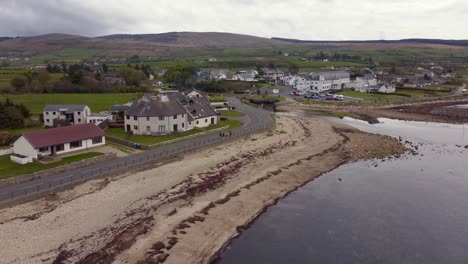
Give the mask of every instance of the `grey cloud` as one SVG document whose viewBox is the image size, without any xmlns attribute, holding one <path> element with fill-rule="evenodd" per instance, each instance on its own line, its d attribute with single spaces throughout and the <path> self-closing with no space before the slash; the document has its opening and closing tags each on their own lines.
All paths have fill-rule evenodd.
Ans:
<svg viewBox="0 0 468 264">
<path fill-rule="evenodd" d="M 384 36 L 389 39 L 417 37 L 438 38 L 468 38 L 465 29 L 468 25 L 468 21 L 462 11 L 468 10 L 468 3 L 463 0 L 334 0 L 294 0 L 290 1 L 278 0 L 196 0 L 115 0 L 111 1 L 79 0 L 0 0 L 0 36 L 35 35 L 50 33 L 65 33 L 92 36 L 117 33 L 157 33 L 171 31 L 222 31 L 270 37 L 274 36 L 304 39 L 378 39 Z"/>
</svg>

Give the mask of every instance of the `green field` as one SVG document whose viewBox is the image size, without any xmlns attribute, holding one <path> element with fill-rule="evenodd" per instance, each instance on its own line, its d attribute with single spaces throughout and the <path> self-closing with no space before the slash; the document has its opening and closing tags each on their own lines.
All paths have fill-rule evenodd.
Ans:
<svg viewBox="0 0 468 264">
<path fill-rule="evenodd" d="M 220 128 L 227 126 L 231 129 L 241 126 L 241 122 L 234 120 L 227 120 L 225 121 L 219 121 L 218 124 L 205 128 L 198 128 L 187 131 L 182 133 L 163 136 L 154 137 L 149 135 L 130 135 L 125 133 L 124 129 L 120 128 L 112 128 L 107 130 L 107 135 L 119 138 L 135 143 L 147 145 L 152 145 L 188 136 L 194 135 L 199 133 L 208 131 Z"/>
<path fill-rule="evenodd" d="M 102 153 L 94 152 L 89 152 L 63 158 L 62 160 L 57 162 L 48 164 L 32 163 L 23 165 L 15 163 L 10 160 L 10 155 L 0 156 L 0 179 L 4 179 L 20 175 L 28 174 L 60 166 L 70 163 L 99 156 L 103 155 Z"/>
<path fill-rule="evenodd" d="M 108 94 L 35 94 L 13 95 L 0 95 L 0 100 L 5 100 L 7 97 L 16 103 L 24 103 L 30 111 L 35 114 L 39 114 L 43 112 L 44 106 L 48 104 L 84 104 L 89 106 L 92 112 L 98 112 L 107 111 L 114 105 L 129 103 L 134 98 L 141 97 L 142 94 L 134 93 L 112 93 Z"/>
<path fill-rule="evenodd" d="M 32 61 L 36 63 L 46 63 L 51 62 L 59 63 L 63 62 L 70 63 L 79 63 L 83 59 L 90 59 L 102 52 L 104 50 L 98 49 L 76 48 L 65 48 L 60 50 L 49 53 L 49 54 L 37 56 L 32 58 Z"/>
<path fill-rule="evenodd" d="M 221 115 L 221 116 L 230 117 L 238 117 L 244 115 L 241 113 L 236 111 L 224 110 L 225 111 L 220 111 Z"/>
</svg>

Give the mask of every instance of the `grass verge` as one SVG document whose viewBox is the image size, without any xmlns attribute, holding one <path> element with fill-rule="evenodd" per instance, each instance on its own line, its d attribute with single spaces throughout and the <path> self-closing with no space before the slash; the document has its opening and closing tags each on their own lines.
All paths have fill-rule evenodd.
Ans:
<svg viewBox="0 0 468 264">
<path fill-rule="evenodd" d="M 91 158 L 103 155 L 103 153 L 95 152 L 89 152 L 67 157 L 64 158 L 60 161 L 54 163 L 46 164 L 35 163 L 27 164 L 23 165 L 15 163 L 10 160 L 10 155 L 0 156 L 0 179 L 4 179 L 20 175 L 28 174 L 48 169 L 57 167 L 74 162 Z"/>
</svg>

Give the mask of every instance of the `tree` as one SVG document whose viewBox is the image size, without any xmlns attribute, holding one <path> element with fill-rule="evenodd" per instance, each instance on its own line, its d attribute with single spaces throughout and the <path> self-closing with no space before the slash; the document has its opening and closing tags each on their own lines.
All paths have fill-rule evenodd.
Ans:
<svg viewBox="0 0 468 264">
<path fill-rule="evenodd" d="M 295 64 L 291 64 L 293 63 L 289 64 L 289 66 L 288 71 L 291 73 L 289 74 L 295 75 L 299 73 L 299 67 Z"/>
<path fill-rule="evenodd" d="M 19 90 L 25 87 L 26 85 L 26 80 L 24 78 L 18 77 L 14 77 L 16 78 L 13 78 L 10 82 L 11 85 L 18 90 Z"/>
<path fill-rule="evenodd" d="M 38 78 L 37 78 L 39 82 L 41 85 L 45 85 L 47 82 L 51 80 L 51 78 L 50 74 L 46 71 L 41 71 L 39 74 Z"/>
<path fill-rule="evenodd" d="M 395 74 L 397 73 L 396 66 L 394 63 L 391 65 L 391 68 L 390 73 Z"/>
<path fill-rule="evenodd" d="M 104 63 L 103 62 L 102 67 L 104 73 L 108 73 L 109 69 L 107 65 Z"/>
</svg>

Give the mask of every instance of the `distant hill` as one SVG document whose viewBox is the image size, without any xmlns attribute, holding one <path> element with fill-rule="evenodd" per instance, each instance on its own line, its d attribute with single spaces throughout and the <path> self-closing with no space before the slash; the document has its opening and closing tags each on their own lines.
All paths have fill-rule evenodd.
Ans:
<svg viewBox="0 0 468 264">
<path fill-rule="evenodd" d="M 98 38 L 109 40 L 124 40 L 139 41 L 151 43 L 168 44 L 199 47 L 200 46 L 240 46 L 263 45 L 270 45 L 287 44 L 289 43 L 284 41 L 247 35 L 215 32 L 168 32 L 170 33 L 152 34 L 138 34 L 134 35 L 130 34 L 122 34 L 103 36 Z"/>
<path fill-rule="evenodd" d="M 326 43 L 335 44 L 343 44 L 347 43 L 356 44 L 396 44 L 401 43 L 406 44 L 411 43 L 443 45 L 457 46 L 468 47 L 468 40 L 454 40 L 432 39 L 413 39 L 391 40 L 365 40 L 359 41 L 355 40 L 333 41 L 329 41 L 321 40 L 319 41 L 307 40 L 291 39 L 274 37 L 271 39 L 286 42 L 298 44 L 328 44 Z"/>
<path fill-rule="evenodd" d="M 8 40 L 13 38 L 10 37 L 0 37 L 0 41 L 3 41 Z"/>
<path fill-rule="evenodd" d="M 290 43 L 271 39 L 245 35 L 225 33 L 207 32 L 169 32 L 171 33 L 153 34 L 136 34 L 138 35 L 124 34 L 112 35 L 92 38 L 74 35 L 60 34 L 51 34 L 38 36 L 11 38 L 0 42 L 0 52 L 22 52 L 26 51 L 38 54 L 46 53 L 56 51 L 65 48 L 78 48 L 99 49 L 118 52 L 125 52 L 129 53 L 142 51 L 157 52 L 163 51 L 169 47 L 188 47 L 192 48 L 215 47 L 224 47 L 228 46 L 239 47 L 249 47 L 263 45 L 290 45 Z"/>
<path fill-rule="evenodd" d="M 203 54 L 208 54 L 222 50 L 226 47 L 242 48 L 281 47 L 293 45 L 301 45 L 316 46 L 321 48 L 361 50 L 378 49 L 399 49 L 406 47 L 450 48 L 456 46 L 462 48 L 468 48 L 468 40 L 409 39 L 390 41 L 371 40 L 367 41 L 313 41 L 279 38 L 267 38 L 238 34 L 214 32 L 171 32 L 158 34 L 121 34 L 98 37 L 87 37 L 65 34 L 50 34 L 38 36 L 10 38 L 6 37 L 0 38 L 0 54 L 5 54 L 13 52 L 26 53 L 30 56 L 34 56 L 53 53 L 60 58 L 62 53 L 56 52 L 65 49 L 92 49 L 99 53 L 114 56 L 123 56 L 142 52 L 171 54 L 171 48 L 183 48 L 184 52 L 199 52 Z"/>
</svg>

